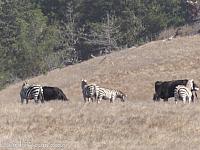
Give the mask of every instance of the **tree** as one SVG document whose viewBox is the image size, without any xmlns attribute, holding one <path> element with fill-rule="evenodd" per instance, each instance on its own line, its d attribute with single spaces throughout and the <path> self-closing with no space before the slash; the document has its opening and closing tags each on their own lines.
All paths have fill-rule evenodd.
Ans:
<svg viewBox="0 0 200 150">
<path fill-rule="evenodd" d="M 89 51 L 82 51 L 84 52 L 83 56 L 86 55 L 85 57 L 91 56 L 91 54 L 94 55 L 100 55 L 104 54 L 109 53 L 114 50 L 117 50 L 118 48 L 117 42 L 118 38 L 119 31 L 118 28 L 120 27 L 116 26 L 116 17 L 109 14 L 107 14 L 106 18 L 102 19 L 101 23 L 91 23 L 90 26 L 91 27 L 90 32 L 89 34 L 85 34 L 84 37 L 82 37 L 84 40 L 84 45 Z"/>
</svg>

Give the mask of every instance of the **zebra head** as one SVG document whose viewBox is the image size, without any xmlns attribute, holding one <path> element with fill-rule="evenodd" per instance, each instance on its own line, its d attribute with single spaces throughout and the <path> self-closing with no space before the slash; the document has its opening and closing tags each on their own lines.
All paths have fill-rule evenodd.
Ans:
<svg viewBox="0 0 200 150">
<path fill-rule="evenodd" d="M 83 90 L 88 83 L 87 82 L 87 80 L 83 80 L 82 78 L 81 87 Z"/>
<path fill-rule="evenodd" d="M 25 80 L 22 86 L 23 89 L 25 89 L 29 87 L 30 86 Z"/>
<path fill-rule="evenodd" d="M 126 102 L 125 101 L 127 97 L 128 96 L 121 91 L 118 91 L 117 98 L 120 98 L 122 102 Z"/>
<path fill-rule="evenodd" d="M 188 81 L 186 85 L 186 87 L 190 89 L 192 92 L 194 90 L 193 86 L 194 88 L 194 81 L 195 80 L 191 79 L 189 80 Z"/>
</svg>

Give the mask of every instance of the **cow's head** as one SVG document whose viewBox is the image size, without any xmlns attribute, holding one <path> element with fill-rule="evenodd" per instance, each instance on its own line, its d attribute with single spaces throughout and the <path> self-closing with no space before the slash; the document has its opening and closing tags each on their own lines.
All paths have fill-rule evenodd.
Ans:
<svg viewBox="0 0 200 150">
<path fill-rule="evenodd" d="M 153 98 L 154 101 L 158 100 L 157 99 L 157 95 L 158 94 L 154 93 Z"/>
</svg>

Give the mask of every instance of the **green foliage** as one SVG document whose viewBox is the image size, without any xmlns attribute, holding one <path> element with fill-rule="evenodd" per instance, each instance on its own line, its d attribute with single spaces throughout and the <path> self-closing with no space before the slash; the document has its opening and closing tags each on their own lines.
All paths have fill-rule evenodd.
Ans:
<svg viewBox="0 0 200 150">
<path fill-rule="evenodd" d="M 37 75 L 62 66 L 75 63 L 88 58 L 92 55 L 100 55 L 103 53 L 109 53 L 114 50 L 117 50 L 123 47 L 130 47 L 136 44 L 149 40 L 165 28 L 173 26 L 178 26 L 186 23 L 188 16 L 186 7 L 184 1 L 176 0 L 169 0 L 171 1 L 162 0 L 78 0 L 0 0 L 0 81 L 0 85 L 4 85 L 17 79 L 23 79 L 28 77 Z"/>
</svg>

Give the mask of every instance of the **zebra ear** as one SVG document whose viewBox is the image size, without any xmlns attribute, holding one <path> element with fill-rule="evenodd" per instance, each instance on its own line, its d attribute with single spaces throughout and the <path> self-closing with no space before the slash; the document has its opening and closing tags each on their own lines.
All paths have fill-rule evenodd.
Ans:
<svg viewBox="0 0 200 150">
<path fill-rule="evenodd" d="M 23 88 L 25 85 L 27 85 L 27 82 L 25 80 L 22 85 Z"/>
</svg>

